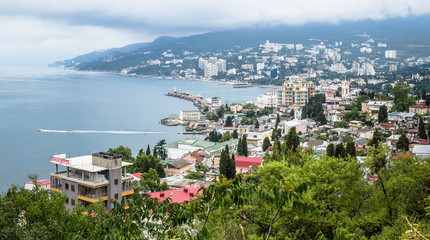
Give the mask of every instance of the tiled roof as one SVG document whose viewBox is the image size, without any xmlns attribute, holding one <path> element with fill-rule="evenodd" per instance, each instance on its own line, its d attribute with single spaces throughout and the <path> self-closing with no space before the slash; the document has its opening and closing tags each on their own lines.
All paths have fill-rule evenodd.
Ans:
<svg viewBox="0 0 430 240">
<path fill-rule="evenodd" d="M 256 157 L 245 157 L 235 156 L 235 159 L 236 167 L 247 169 L 250 169 L 250 166 L 254 167 L 256 166 L 260 166 L 264 160 L 264 159 Z"/>
<path fill-rule="evenodd" d="M 150 193 L 146 196 L 148 197 L 155 198 L 162 200 L 164 200 L 170 197 L 172 203 L 182 203 L 187 202 L 191 199 L 197 199 L 196 194 L 199 192 L 200 186 L 190 186 L 192 187 L 187 187 L 183 188 L 170 190 L 159 192 Z"/>
<path fill-rule="evenodd" d="M 171 162 L 166 163 L 170 166 L 168 167 L 172 167 L 178 169 L 182 168 L 186 166 L 190 165 L 192 164 L 188 161 L 183 159 L 179 159 Z"/>
</svg>

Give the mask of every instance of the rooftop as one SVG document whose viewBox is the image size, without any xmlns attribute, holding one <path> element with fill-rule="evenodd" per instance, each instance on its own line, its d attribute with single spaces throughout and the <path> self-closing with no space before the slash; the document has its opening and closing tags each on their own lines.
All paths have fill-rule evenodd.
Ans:
<svg viewBox="0 0 430 240">
<path fill-rule="evenodd" d="M 149 193 L 146 197 L 156 198 L 163 201 L 170 197 L 172 203 L 182 203 L 187 202 L 191 199 L 197 199 L 196 194 L 199 192 L 200 186 L 190 186 L 192 187 L 187 187 L 183 188 L 170 190 L 159 192 Z"/>
<path fill-rule="evenodd" d="M 65 158 L 65 154 L 60 154 L 62 155 L 53 155 L 50 162 L 56 164 L 81 170 L 88 172 L 98 172 L 106 170 L 108 170 L 108 168 L 100 166 L 94 165 L 93 166 L 92 159 L 92 155 L 86 155 L 77 157 L 69 158 Z M 126 161 L 121 161 L 122 163 L 122 167 L 133 165 L 133 163 L 125 162 Z M 95 155 L 99 157 L 101 156 L 97 155 Z M 109 156 L 105 156 L 108 157 L 109 159 Z"/>
</svg>

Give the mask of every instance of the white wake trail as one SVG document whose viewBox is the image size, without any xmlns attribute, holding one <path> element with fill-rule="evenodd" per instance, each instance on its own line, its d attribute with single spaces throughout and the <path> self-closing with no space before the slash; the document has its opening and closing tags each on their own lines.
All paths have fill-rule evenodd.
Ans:
<svg viewBox="0 0 430 240">
<path fill-rule="evenodd" d="M 39 132 L 52 133 L 79 133 L 83 134 L 87 133 L 104 134 L 145 134 L 143 135 L 150 134 L 160 134 L 164 132 L 159 132 L 139 131 L 108 131 L 88 130 L 58 130 L 42 129 L 38 129 Z"/>
</svg>

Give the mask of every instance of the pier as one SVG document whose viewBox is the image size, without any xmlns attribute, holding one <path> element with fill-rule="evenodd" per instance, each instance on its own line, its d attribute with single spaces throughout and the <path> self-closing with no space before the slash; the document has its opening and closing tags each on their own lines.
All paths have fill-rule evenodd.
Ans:
<svg viewBox="0 0 430 240">
<path fill-rule="evenodd" d="M 178 98 L 193 102 L 193 105 L 199 109 L 201 111 L 203 111 L 204 108 L 208 106 L 208 105 L 204 99 L 203 98 L 203 97 L 196 95 L 191 95 L 187 93 L 183 92 L 168 92 L 168 93 L 164 95 Z"/>
</svg>

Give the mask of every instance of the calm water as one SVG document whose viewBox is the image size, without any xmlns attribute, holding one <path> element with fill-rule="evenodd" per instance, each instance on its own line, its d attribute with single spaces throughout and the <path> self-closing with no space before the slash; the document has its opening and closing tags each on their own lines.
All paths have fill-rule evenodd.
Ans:
<svg viewBox="0 0 430 240">
<path fill-rule="evenodd" d="M 222 98 L 223 103 L 244 102 L 257 99 L 257 96 L 269 90 L 262 88 L 234 88 L 216 83 L 169 79 L 155 79 L 124 77 L 106 73 L 90 73 L 58 69 L 38 68 L 0 68 L 0 192 L 4 191 L 13 184 L 23 184 L 28 181 L 27 174 L 37 173 L 40 179 L 47 179 L 55 166 L 49 163 L 49 155 L 66 153 L 72 157 L 105 150 L 122 145 L 130 147 L 135 156 L 140 148 L 146 149 L 147 143 L 152 147 L 159 139 L 166 139 L 168 143 L 188 137 L 177 133 L 182 131 L 182 127 L 168 127 L 159 124 L 160 119 L 173 114 L 178 115 L 180 110 L 190 110 L 195 109 L 190 102 L 164 96 L 167 91 L 175 88 L 194 94 L 200 94 L 204 97 L 218 96 Z M 146 134 L 69 133 L 41 133 L 37 129 L 70 130 L 122 131 L 145 131 L 162 133 Z"/>
</svg>

